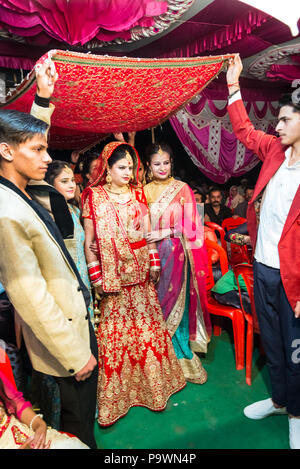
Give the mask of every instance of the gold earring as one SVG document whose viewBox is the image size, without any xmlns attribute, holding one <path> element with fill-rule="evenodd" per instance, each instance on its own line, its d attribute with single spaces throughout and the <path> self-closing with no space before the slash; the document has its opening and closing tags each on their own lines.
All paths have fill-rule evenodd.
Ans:
<svg viewBox="0 0 300 469">
<path fill-rule="evenodd" d="M 110 174 L 108 173 L 106 177 L 106 183 L 109 185 L 111 185 L 112 179 Z"/>
<path fill-rule="evenodd" d="M 149 167 L 148 174 L 148 179 L 151 180 L 153 179 L 153 174 L 151 169 Z"/>
</svg>

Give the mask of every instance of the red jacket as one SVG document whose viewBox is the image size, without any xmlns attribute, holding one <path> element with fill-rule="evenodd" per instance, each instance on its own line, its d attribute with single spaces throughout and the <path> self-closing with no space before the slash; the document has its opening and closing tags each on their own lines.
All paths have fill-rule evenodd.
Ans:
<svg viewBox="0 0 300 469">
<path fill-rule="evenodd" d="M 257 214 L 255 209 L 256 201 L 262 193 L 269 181 L 279 168 L 285 159 L 285 152 L 287 148 L 282 145 L 279 138 L 255 129 L 248 116 L 242 100 L 238 100 L 228 106 L 228 111 L 234 132 L 236 136 L 244 145 L 255 153 L 263 162 L 261 170 L 255 187 L 253 196 L 248 205 L 247 218 L 248 231 L 250 236 L 253 247 L 255 249 L 257 235 L 258 223 Z M 299 186 L 293 201 L 285 223 L 278 247 L 280 263 L 280 273 L 284 288 L 289 302 L 294 311 L 297 301 L 300 301 L 300 186 Z"/>
</svg>

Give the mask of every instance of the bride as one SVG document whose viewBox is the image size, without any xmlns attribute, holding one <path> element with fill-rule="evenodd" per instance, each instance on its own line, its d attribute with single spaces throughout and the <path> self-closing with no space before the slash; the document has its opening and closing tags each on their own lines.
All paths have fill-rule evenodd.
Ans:
<svg viewBox="0 0 300 469">
<path fill-rule="evenodd" d="M 101 296 L 99 325 L 96 332 L 99 350 L 98 419 L 99 424 L 105 426 L 113 424 L 133 406 L 143 406 L 155 411 L 160 411 L 164 409 L 170 396 L 184 387 L 185 380 L 173 348 L 171 339 L 165 325 L 154 285 L 159 279 L 160 263 L 154 242 L 147 245 L 145 237 L 150 228 L 148 209 L 142 187 L 138 182 L 139 159 L 135 147 L 121 142 L 112 142 L 106 145 L 100 157 L 91 183 L 82 194 L 86 253 L 90 278 L 96 293 Z M 94 243 L 97 247 L 96 252 L 89 247 Z"/>
</svg>

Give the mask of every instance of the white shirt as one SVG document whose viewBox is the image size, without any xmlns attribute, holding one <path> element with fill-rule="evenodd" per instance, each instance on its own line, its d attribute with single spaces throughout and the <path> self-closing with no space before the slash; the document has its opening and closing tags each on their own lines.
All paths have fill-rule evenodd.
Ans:
<svg viewBox="0 0 300 469">
<path fill-rule="evenodd" d="M 292 149 L 290 146 L 285 153 L 285 160 L 266 186 L 261 203 L 260 214 L 260 221 L 258 231 L 256 247 L 254 256 L 257 261 L 271 267 L 279 269 L 280 265 L 278 247 L 282 232 L 292 203 L 300 183 L 300 160 L 291 166 L 288 165 Z M 237 92 L 228 102 L 230 104 L 241 98 L 241 93 Z"/>
<path fill-rule="evenodd" d="M 257 241 L 254 258 L 259 262 L 271 267 L 279 269 L 280 265 L 278 247 L 282 232 L 292 203 L 299 186 L 300 180 L 300 160 L 291 166 L 288 165 L 292 149 L 290 146 L 285 153 L 285 160 L 274 175 L 270 180 L 266 187 L 263 197 L 260 210 L 260 221 L 258 230 Z"/>
</svg>

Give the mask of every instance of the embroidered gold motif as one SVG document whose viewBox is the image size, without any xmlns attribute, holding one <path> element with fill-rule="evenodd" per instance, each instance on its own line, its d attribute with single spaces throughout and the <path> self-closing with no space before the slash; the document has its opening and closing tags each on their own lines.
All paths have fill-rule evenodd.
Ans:
<svg viewBox="0 0 300 469">
<path fill-rule="evenodd" d="M 100 307 L 101 313 L 99 327 L 96 335 L 99 347 L 99 359 L 100 367 L 98 392 L 99 424 L 104 425 L 109 425 L 128 412 L 130 407 L 138 405 L 145 406 L 153 410 L 163 410 L 170 395 L 176 392 L 185 385 L 185 380 L 174 351 L 171 340 L 164 323 L 161 310 L 154 287 L 149 281 L 142 284 L 123 288 L 120 293 L 105 296 L 101 302 Z"/>
<path fill-rule="evenodd" d="M 18 427 L 14 425 L 14 426 L 11 427 L 11 431 L 12 431 L 15 442 L 17 445 L 21 445 L 25 443 L 29 437 L 29 436 L 22 432 Z"/>
</svg>

